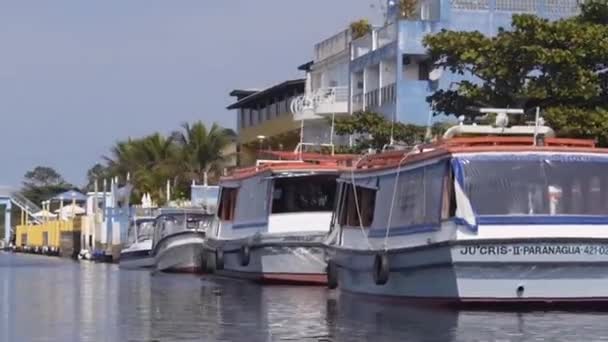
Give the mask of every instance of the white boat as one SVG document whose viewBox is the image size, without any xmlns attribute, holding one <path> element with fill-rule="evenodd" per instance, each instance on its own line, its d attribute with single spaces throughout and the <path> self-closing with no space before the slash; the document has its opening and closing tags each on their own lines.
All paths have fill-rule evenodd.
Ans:
<svg viewBox="0 0 608 342">
<path fill-rule="evenodd" d="M 327 234 L 332 214 L 338 171 L 337 161 L 327 157 L 321 162 L 314 163 L 300 160 L 294 161 L 265 161 L 252 168 L 237 170 L 229 177 L 224 177 L 220 182 L 220 199 L 216 223 L 209 233 L 205 246 L 210 268 L 220 275 L 252 280 L 265 283 L 308 284 L 326 284 L 326 262 L 322 243 Z"/>
<path fill-rule="evenodd" d="M 193 208 L 168 208 L 166 209 L 161 209 L 161 214 L 156 218 L 153 239 L 152 254 L 154 258 L 156 270 L 161 271 L 181 272 L 196 273 L 202 271 L 203 259 L 203 245 L 205 240 L 206 232 L 213 220 L 213 215 L 209 214 L 206 210 Z"/>
<path fill-rule="evenodd" d="M 429 146 L 419 146 L 408 151 L 394 151 L 369 157 L 341 176 L 338 204 L 329 245 L 328 285 L 348 292 L 397 297 L 414 301 L 446 303 L 499 303 L 510 302 L 557 303 L 608 302 L 608 149 L 596 148 L 593 141 L 553 138 L 553 131 L 545 126 L 508 126 L 505 112 L 498 111 L 497 126 L 461 125 L 450 128 L 441 141 Z"/>
<path fill-rule="evenodd" d="M 149 268 L 154 267 L 155 264 L 153 256 L 151 255 L 152 247 L 152 236 L 154 229 L 154 224 L 155 218 L 151 217 L 140 217 L 132 220 L 127 233 L 127 243 L 125 248 L 121 251 L 120 255 L 119 266 L 122 268 L 136 269 L 134 268 Z"/>
</svg>

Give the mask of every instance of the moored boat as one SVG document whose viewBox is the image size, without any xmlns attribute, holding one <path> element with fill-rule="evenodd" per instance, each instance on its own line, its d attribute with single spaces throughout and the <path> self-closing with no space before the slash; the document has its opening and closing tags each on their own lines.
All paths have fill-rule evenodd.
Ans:
<svg viewBox="0 0 608 342">
<path fill-rule="evenodd" d="M 206 232 L 210 225 L 214 216 L 205 210 L 196 208 L 168 208 L 160 210 L 162 211 L 155 221 L 153 239 L 152 254 L 154 258 L 156 271 L 185 272 L 196 273 L 202 271 L 203 259 L 203 245 L 205 240 Z"/>
<path fill-rule="evenodd" d="M 292 284 L 326 284 L 326 266 L 323 243 L 327 233 L 332 214 L 338 172 L 342 158 L 312 154 L 300 155 L 291 160 L 271 160 L 259 161 L 257 166 L 234 171 L 231 175 L 220 180 L 220 199 L 216 223 L 209 233 L 205 246 L 211 268 L 220 275 L 252 280 L 265 283 Z M 290 157 L 290 153 L 276 153 L 275 156 Z"/>
<path fill-rule="evenodd" d="M 507 126 L 507 110 L 499 110 L 496 125 L 458 125 L 448 130 L 441 141 L 428 145 L 421 145 L 406 151 L 393 151 L 367 157 L 341 176 L 337 208 L 327 246 L 330 257 L 328 269 L 329 285 L 349 292 L 398 297 L 414 301 L 441 303 L 493 303 L 516 302 L 553 303 L 607 302 L 608 296 L 608 149 L 596 148 L 593 141 L 555 138 L 551 129 L 545 126 Z"/>
<path fill-rule="evenodd" d="M 151 217 L 137 217 L 132 220 L 127 233 L 127 243 L 124 249 L 121 251 L 119 265 L 122 268 L 136 269 L 137 268 L 147 268 L 154 267 L 155 263 L 154 258 L 151 253 L 152 251 L 152 236 L 154 229 L 154 224 L 155 218 Z"/>
</svg>

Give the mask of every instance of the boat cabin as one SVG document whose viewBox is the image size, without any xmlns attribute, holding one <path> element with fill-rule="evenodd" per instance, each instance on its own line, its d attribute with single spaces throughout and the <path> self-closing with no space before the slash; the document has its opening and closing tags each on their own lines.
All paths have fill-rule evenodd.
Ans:
<svg viewBox="0 0 608 342">
<path fill-rule="evenodd" d="M 154 232 L 153 239 L 155 247 L 158 242 L 166 237 L 186 232 L 195 232 L 206 233 L 213 221 L 213 216 L 202 209 L 196 208 L 191 209 L 187 208 L 170 208 L 166 209 L 161 209 L 160 214 L 154 221 Z"/>
<path fill-rule="evenodd" d="M 126 247 L 130 246 L 136 243 L 151 239 L 154 231 L 154 226 L 155 218 L 151 217 L 139 217 L 131 220 L 127 233 Z"/>
<path fill-rule="evenodd" d="M 598 231 L 596 225 L 608 225 L 608 149 L 597 148 L 592 140 L 554 138 L 552 129 L 544 126 L 491 127 L 461 125 L 447 131 L 443 139 L 431 144 L 420 145 L 408 150 L 399 150 L 368 156 L 340 175 L 335 216 L 331 223 L 337 246 L 359 249 L 401 248 L 457 239 L 591 236 L 608 238 L 608 230 Z"/>
<path fill-rule="evenodd" d="M 219 239 L 235 239 L 250 236 L 257 233 L 276 234 L 323 232 L 328 231 L 335 200 L 336 184 L 340 169 L 349 163 L 352 157 L 341 156 L 335 157 L 312 154 L 299 155 L 290 159 L 291 154 L 277 152 L 274 156 L 281 159 L 259 161 L 257 166 L 236 170 L 229 176 L 222 178 L 220 182 L 220 195 L 216 227 L 211 235 Z"/>
</svg>

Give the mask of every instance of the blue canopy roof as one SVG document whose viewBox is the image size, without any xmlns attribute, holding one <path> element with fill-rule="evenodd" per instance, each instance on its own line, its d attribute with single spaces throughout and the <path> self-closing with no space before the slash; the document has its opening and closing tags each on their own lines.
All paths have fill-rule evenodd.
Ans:
<svg viewBox="0 0 608 342">
<path fill-rule="evenodd" d="M 73 190 L 69 190 L 69 191 L 64 192 L 57 195 L 51 198 L 51 200 L 56 200 L 73 201 L 71 200 L 80 201 L 85 201 L 87 200 L 87 196 L 78 191 Z"/>
</svg>

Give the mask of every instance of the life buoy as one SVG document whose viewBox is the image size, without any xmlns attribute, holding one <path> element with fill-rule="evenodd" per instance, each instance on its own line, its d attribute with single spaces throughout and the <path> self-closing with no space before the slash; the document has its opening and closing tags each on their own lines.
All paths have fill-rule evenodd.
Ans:
<svg viewBox="0 0 608 342">
<path fill-rule="evenodd" d="M 386 254 L 376 254 L 374 261 L 374 265 L 373 274 L 374 280 L 377 285 L 385 285 L 389 278 L 390 270 L 389 266 L 388 257 Z"/>
<path fill-rule="evenodd" d="M 215 251 L 215 269 L 218 270 L 223 270 L 224 268 L 224 253 L 222 249 L 221 248 L 217 248 Z"/>
<path fill-rule="evenodd" d="M 338 271 L 337 266 L 334 262 L 330 260 L 327 264 L 327 285 L 329 289 L 336 289 L 338 285 Z"/>
<path fill-rule="evenodd" d="M 242 267 L 248 266 L 250 262 L 250 249 L 249 245 L 246 244 L 242 246 L 240 250 L 240 262 Z"/>
</svg>

